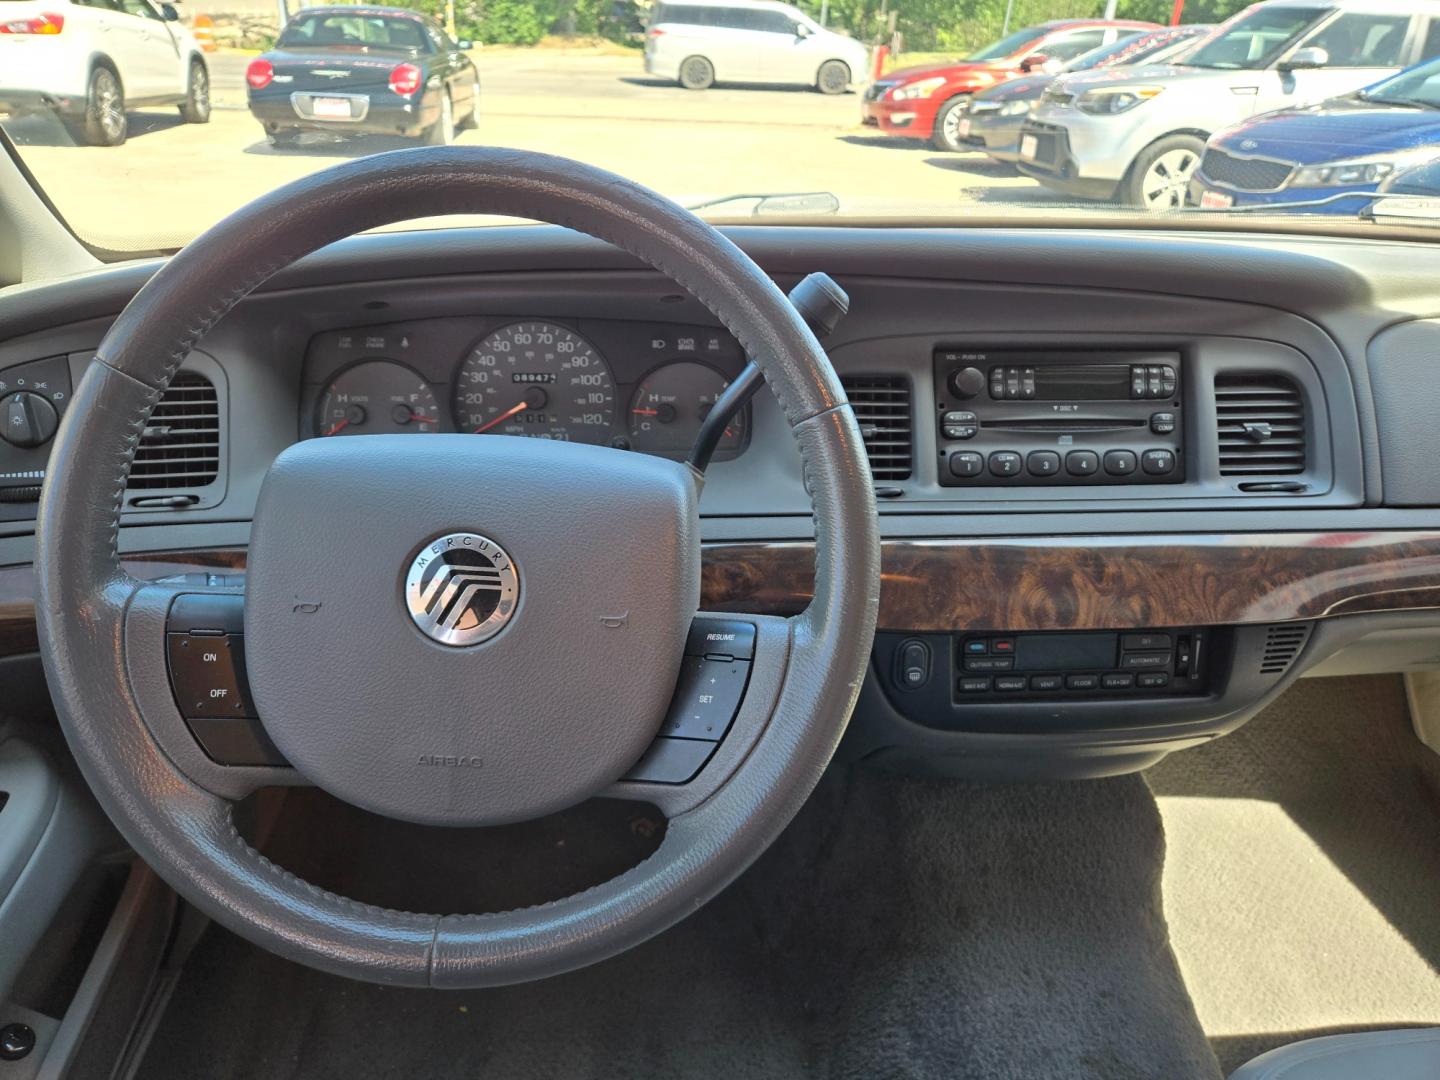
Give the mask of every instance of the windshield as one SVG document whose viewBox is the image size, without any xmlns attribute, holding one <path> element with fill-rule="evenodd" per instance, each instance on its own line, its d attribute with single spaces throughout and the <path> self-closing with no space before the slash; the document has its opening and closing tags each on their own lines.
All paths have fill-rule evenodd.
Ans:
<svg viewBox="0 0 1440 1080">
<path fill-rule="evenodd" d="M 1017 31 L 982 49 L 970 54 L 967 59 L 971 61 L 989 61 L 1011 57 L 1022 51 L 1025 47 L 1043 38 L 1047 32 L 1045 27 L 1037 27 Z"/>
<path fill-rule="evenodd" d="M 1440 138 L 1413 122 L 1439 102 L 1440 20 L 1391 0 L 1116 0 L 1107 21 L 1104 0 L 845 0 L 416 0 L 402 5 L 302 4 L 296 0 L 0 0 L 0 152 L 15 156 L 70 229 L 104 259 L 175 250 L 244 204 L 342 161 L 424 145 L 496 146 L 572 157 L 650 186 L 712 222 L 1111 225 L 1196 228 L 1280 215 L 1322 229 L 1363 223 L 1378 188 Z M 394 227 L 431 229 L 515 222 L 504 218 L 444 217 Z M 1196 78 L 1197 68 L 1246 72 L 1236 85 Z M 1372 101 L 1406 103 L 1407 109 L 1356 109 L 1359 91 Z M 1275 62 L 1302 49 L 1307 66 L 1280 72 Z M 1024 95 L 985 92 L 1029 75 Z M 1226 169 L 1230 153 L 1274 166 Z M 1363 167 L 1321 168 L 1330 158 L 1374 161 Z M 1308 117 L 1302 130 L 1284 119 L 1298 108 Z M 1227 142 L 1240 124 L 1249 149 Z M 1152 66 L 1182 54 L 1188 67 Z M 1397 112 L 1412 125 L 1391 136 Z M 1401 57 L 1424 61 L 1402 75 Z"/>
<path fill-rule="evenodd" d="M 1410 70 L 1394 78 L 1383 81 L 1359 93 L 1363 100 L 1384 104 L 1407 105 L 1435 109 L 1440 109 L 1440 62 L 1431 62 Z"/>
<path fill-rule="evenodd" d="M 1329 12 L 1328 8 L 1307 8 L 1288 6 L 1262 6 L 1233 22 L 1220 33 L 1185 59 L 1186 66 L 1206 68 L 1237 69 L 1258 69 L 1266 67 L 1303 31 Z"/>
</svg>

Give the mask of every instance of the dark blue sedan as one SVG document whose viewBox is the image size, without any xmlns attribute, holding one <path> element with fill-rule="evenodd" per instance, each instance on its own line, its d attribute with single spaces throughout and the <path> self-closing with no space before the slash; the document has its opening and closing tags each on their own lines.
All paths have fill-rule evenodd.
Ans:
<svg viewBox="0 0 1440 1080">
<path fill-rule="evenodd" d="M 1368 206 L 1379 183 L 1395 173 L 1440 156 L 1440 60 L 1431 60 L 1351 94 L 1314 105 L 1270 112 L 1213 135 L 1190 185 L 1191 202 L 1205 209 L 1356 215 Z"/>
</svg>

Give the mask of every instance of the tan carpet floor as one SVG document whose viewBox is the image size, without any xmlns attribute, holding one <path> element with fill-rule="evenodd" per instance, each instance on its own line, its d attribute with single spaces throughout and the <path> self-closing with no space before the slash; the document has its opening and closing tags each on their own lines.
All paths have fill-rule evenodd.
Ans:
<svg viewBox="0 0 1440 1080">
<path fill-rule="evenodd" d="M 1302 1038 L 1343 1031 L 1440 1023 L 1440 761 L 1412 732 L 1400 676 L 1304 679 L 1240 731 L 1206 746 L 1174 755 L 1146 774 L 1161 811 L 1168 841 L 1162 889 L 1171 942 L 1201 1023 L 1226 1072 L 1266 1049 Z"/>
</svg>

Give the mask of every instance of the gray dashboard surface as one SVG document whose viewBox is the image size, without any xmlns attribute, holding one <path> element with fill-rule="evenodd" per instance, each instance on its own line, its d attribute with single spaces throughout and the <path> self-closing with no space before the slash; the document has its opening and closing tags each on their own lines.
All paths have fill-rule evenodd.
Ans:
<svg viewBox="0 0 1440 1080">
<path fill-rule="evenodd" d="M 826 346 L 842 373 L 887 370 L 908 374 L 915 389 L 917 473 L 903 500 L 881 506 L 885 535 L 947 536 L 1101 532 L 1259 531 L 1275 529 L 1434 528 L 1440 515 L 1401 483 L 1402 510 L 1383 509 L 1382 462 L 1370 368 L 1399 362 L 1369 343 L 1390 325 L 1440 313 L 1440 249 L 1425 245 L 1320 238 L 1086 231 L 744 227 L 726 231 L 784 286 L 816 268 L 833 274 L 853 294 L 852 314 Z M 1135 498 L 1123 492 L 1015 498 L 931 488 L 933 438 L 923 392 L 926 341 L 1013 337 L 1052 343 L 1201 340 L 1238 347 L 1297 349 L 1319 372 L 1329 409 L 1332 478 L 1326 489 L 1303 498 Z M 278 276 L 207 337 L 202 347 L 226 368 L 231 428 L 226 499 L 210 509 L 131 517 L 128 547 L 179 547 L 222 534 L 241 544 L 260 479 L 279 450 L 299 437 L 300 368 L 306 341 L 320 329 L 462 314 L 501 313 L 708 323 L 697 304 L 620 252 L 560 228 L 525 226 L 365 235 L 337 243 Z M 773 401 L 763 394 L 756 400 L 751 448 L 736 461 L 716 464 L 701 507 L 707 540 L 805 536 L 809 526 L 798 460 Z M 97 342 L 109 322 L 160 263 L 150 260 L 0 291 L 0 366 Z M 0 543 L 0 563 L 28 557 L 24 523 L 14 523 Z M 1424 433 L 1409 423 L 1405 441 L 1415 460 L 1430 460 Z"/>
</svg>

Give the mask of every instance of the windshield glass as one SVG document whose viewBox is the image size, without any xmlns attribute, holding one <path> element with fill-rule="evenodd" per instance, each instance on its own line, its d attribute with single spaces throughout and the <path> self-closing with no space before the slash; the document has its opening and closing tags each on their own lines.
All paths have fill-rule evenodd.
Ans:
<svg viewBox="0 0 1440 1080">
<path fill-rule="evenodd" d="M 1367 101 L 1385 104 L 1410 105 L 1440 110 L 1440 61 L 1422 65 L 1394 78 L 1383 81 L 1361 92 L 1359 96 Z"/>
<path fill-rule="evenodd" d="M 970 54 L 967 58 L 972 61 L 988 61 L 1010 57 L 1018 53 L 1027 46 L 1045 36 L 1046 30 L 1042 27 L 1017 31 L 982 49 Z"/>
<path fill-rule="evenodd" d="M 1186 66 L 1208 68 L 1241 69 L 1258 69 L 1267 66 L 1289 43 L 1331 9 L 1285 6 L 1262 6 L 1237 20 L 1185 59 Z"/>
<path fill-rule="evenodd" d="M 313 173 L 352 159 L 425 145 L 496 146 L 568 156 L 636 180 L 717 222 L 1108 225 L 1197 228 L 1276 218 L 1318 229 L 1369 227 L 1380 189 L 1440 148 L 1440 129 L 1416 124 L 1440 102 L 1440 16 L 1405 0 L 885 0 L 412 0 L 391 6 L 242 0 L 0 0 L 0 151 L 15 157 L 73 232 L 107 260 L 176 249 L 244 204 Z M 444 217 L 395 227 L 436 229 L 514 220 Z M 1359 94 L 1405 108 L 1357 108 Z M 1015 94 L 986 93 L 1025 77 Z"/>
</svg>

